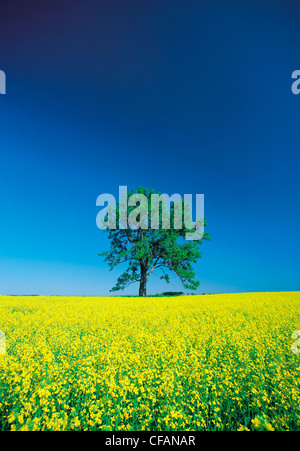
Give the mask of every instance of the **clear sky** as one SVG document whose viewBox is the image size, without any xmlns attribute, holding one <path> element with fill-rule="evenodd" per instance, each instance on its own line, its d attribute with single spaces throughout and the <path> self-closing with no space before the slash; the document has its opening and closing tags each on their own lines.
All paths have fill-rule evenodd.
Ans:
<svg viewBox="0 0 300 451">
<path fill-rule="evenodd" d="M 0 294 L 19 294 L 107 295 L 121 271 L 110 272 L 98 253 L 108 248 L 107 236 L 96 227 L 96 197 L 103 193 L 117 194 L 120 185 L 136 188 L 140 185 L 170 194 L 204 194 L 207 226 L 212 241 L 202 243 L 203 257 L 194 268 L 201 282 L 199 292 L 300 291 L 299 201 L 300 137 L 300 97 L 291 93 L 291 72 L 300 69 L 300 7 L 296 1 L 130 0 L 125 1 L 65 0 L 50 1 L 1 1 L 0 34 L 0 69 L 7 73 L 7 94 L 0 97 Z M 182 289 L 175 277 L 169 286 L 160 281 L 158 276 L 151 276 L 148 293 Z M 133 286 L 124 293 L 137 293 L 139 286 Z"/>
</svg>

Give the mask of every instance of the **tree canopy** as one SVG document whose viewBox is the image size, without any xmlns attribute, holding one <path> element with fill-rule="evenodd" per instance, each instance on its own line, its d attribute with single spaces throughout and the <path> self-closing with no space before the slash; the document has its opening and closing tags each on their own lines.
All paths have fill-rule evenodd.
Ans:
<svg viewBox="0 0 300 451">
<path fill-rule="evenodd" d="M 151 228 L 151 221 L 154 217 L 154 209 L 151 200 L 154 194 L 161 194 L 147 188 L 139 187 L 136 192 L 132 189 L 127 195 L 127 199 L 135 199 L 127 207 L 127 216 L 136 224 L 136 228 L 109 228 L 105 230 L 110 241 L 110 250 L 98 254 L 104 257 L 111 271 L 119 264 L 126 264 L 127 266 L 123 273 L 117 278 L 116 285 L 110 290 L 114 292 L 124 289 L 133 283 L 139 283 L 139 296 L 147 296 L 147 282 L 152 272 L 158 270 L 162 273 L 160 278 L 170 283 L 170 273 L 177 275 L 185 288 L 195 290 L 201 283 L 196 279 L 192 264 L 197 262 L 202 255 L 200 248 L 203 239 L 210 240 L 207 231 L 203 232 L 201 239 L 192 239 L 186 240 L 186 235 L 193 230 L 186 227 L 186 220 L 184 220 L 185 204 L 184 200 L 170 203 L 168 213 L 162 208 L 158 208 L 158 214 L 156 218 L 156 229 Z M 119 225 L 122 220 L 122 212 L 120 208 L 120 202 L 116 202 L 114 216 Z M 148 201 L 143 206 L 139 196 L 130 197 L 135 194 L 143 194 Z M 202 218 L 202 226 L 206 226 L 205 218 Z M 169 228 L 162 228 L 165 223 L 169 224 Z M 178 212 L 182 216 L 178 219 Z M 178 229 L 178 222 L 182 224 Z M 143 229 L 141 225 L 143 219 Z"/>
</svg>

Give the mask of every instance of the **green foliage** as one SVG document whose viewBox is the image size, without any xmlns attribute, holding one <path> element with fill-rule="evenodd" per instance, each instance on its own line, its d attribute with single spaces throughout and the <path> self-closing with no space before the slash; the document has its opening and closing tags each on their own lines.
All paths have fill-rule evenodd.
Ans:
<svg viewBox="0 0 300 451">
<path fill-rule="evenodd" d="M 195 279 L 195 273 L 193 270 L 192 263 L 196 263 L 201 256 L 200 247 L 202 240 L 186 241 L 184 237 L 186 233 L 192 231 L 185 227 L 184 220 L 184 202 L 182 199 L 182 229 L 174 229 L 174 213 L 175 205 L 171 202 L 170 209 L 170 229 L 162 229 L 162 224 L 165 219 L 165 213 L 161 207 L 159 213 L 159 229 L 151 229 L 151 194 L 161 194 L 145 188 L 139 187 L 136 191 L 136 193 L 145 195 L 148 201 L 148 229 L 137 228 L 136 231 L 130 228 L 124 229 L 106 229 L 110 243 L 110 247 L 109 251 L 103 252 L 98 255 L 104 256 L 111 270 L 121 263 L 127 263 L 127 268 L 117 280 L 116 284 L 110 291 L 116 291 L 123 290 L 131 284 L 136 282 L 140 282 L 139 296 L 146 296 L 146 284 L 149 277 L 154 270 L 158 269 L 162 272 L 161 276 L 168 284 L 170 280 L 170 273 L 176 274 L 180 279 L 185 289 L 195 290 L 199 286 L 200 282 Z M 120 212 L 119 207 L 119 201 L 116 204 L 116 213 L 117 223 L 119 223 Z M 128 217 L 137 206 L 128 206 L 127 211 Z M 208 232 L 204 232 L 202 239 L 209 240 Z M 128 198 L 135 193 L 133 189 L 127 194 Z"/>
</svg>

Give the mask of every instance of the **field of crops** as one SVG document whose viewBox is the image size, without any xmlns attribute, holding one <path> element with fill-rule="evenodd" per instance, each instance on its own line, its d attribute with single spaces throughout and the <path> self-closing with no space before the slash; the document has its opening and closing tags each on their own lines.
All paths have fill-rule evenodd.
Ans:
<svg viewBox="0 0 300 451">
<path fill-rule="evenodd" d="M 0 328 L 6 336 L 6 354 L 0 355 L 0 430 L 150 430 L 159 431 L 232 430 L 300 430 L 300 356 L 292 352 L 292 333 L 300 328 L 300 292 L 284 293 L 257 293 L 151 298 L 7 297 L 0 297 Z"/>
</svg>

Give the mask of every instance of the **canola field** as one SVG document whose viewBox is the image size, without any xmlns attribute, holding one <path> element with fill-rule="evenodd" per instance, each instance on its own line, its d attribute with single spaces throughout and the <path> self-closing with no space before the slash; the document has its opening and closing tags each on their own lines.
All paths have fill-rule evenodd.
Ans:
<svg viewBox="0 0 300 451">
<path fill-rule="evenodd" d="M 0 328 L 6 337 L 6 354 L 0 354 L 0 430 L 46 430 L 166 431 L 227 430 L 231 431 L 274 430 L 300 430 L 300 356 L 292 352 L 293 332 L 300 329 L 300 292 L 282 293 L 256 293 L 143 298 L 105 297 L 93 298 L 81 297 L 18 297 L 0 296 Z"/>
</svg>

